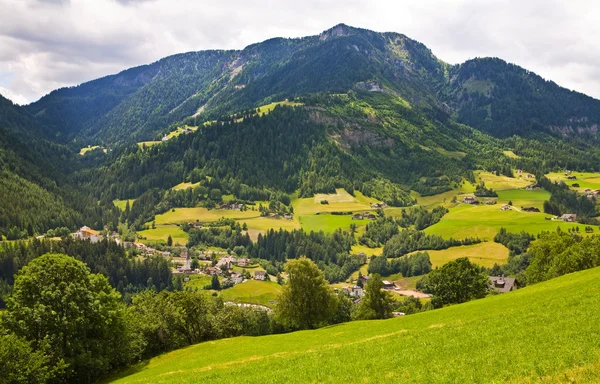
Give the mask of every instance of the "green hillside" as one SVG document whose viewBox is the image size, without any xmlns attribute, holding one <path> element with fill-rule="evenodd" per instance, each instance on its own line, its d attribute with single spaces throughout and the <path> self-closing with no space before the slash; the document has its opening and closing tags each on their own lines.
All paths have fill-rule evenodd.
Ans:
<svg viewBox="0 0 600 384">
<path fill-rule="evenodd" d="M 379 321 L 356 322 L 310 331 L 263 337 L 241 337 L 200 344 L 160 356 L 138 366 L 114 382 L 121 383 L 236 383 L 241 381 L 251 383 L 267 383 L 413 382 L 481 383 L 530 382 L 558 383 L 563 382 L 598 382 L 600 378 L 600 324 L 597 320 L 597 309 L 600 305 L 600 267 L 568 275 L 513 292 L 402 318 Z"/>
</svg>

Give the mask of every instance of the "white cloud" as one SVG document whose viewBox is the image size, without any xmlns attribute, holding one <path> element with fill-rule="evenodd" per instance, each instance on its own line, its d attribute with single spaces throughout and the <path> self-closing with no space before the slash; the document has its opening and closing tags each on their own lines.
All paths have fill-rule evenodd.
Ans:
<svg viewBox="0 0 600 384">
<path fill-rule="evenodd" d="M 307 0 L 303 1 L 265 0 L 254 2 L 243 0 L 221 0 L 217 2 L 185 0 L 0 0 L 0 74 L 10 74 L 7 81 L 0 78 L 0 85 L 9 97 L 32 101 L 58 87 L 76 84 L 180 52 L 207 49 L 240 49 L 247 45 L 276 36 L 295 37 L 316 34 L 340 22 L 373 30 L 399 32 L 425 43 L 442 60 L 456 64 L 472 57 L 495 56 L 525 67 L 564 86 L 600 98 L 600 51 L 596 47 L 596 36 L 600 36 L 600 26 L 594 18 L 600 13 L 600 5 L 592 1 L 574 0 L 567 2 L 556 0 L 465 0 L 411 1 Z"/>
</svg>

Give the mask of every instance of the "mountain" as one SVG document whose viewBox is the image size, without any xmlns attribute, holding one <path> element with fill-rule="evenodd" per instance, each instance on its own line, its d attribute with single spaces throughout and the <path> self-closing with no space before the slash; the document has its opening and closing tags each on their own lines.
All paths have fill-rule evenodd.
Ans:
<svg viewBox="0 0 600 384">
<path fill-rule="evenodd" d="M 411 104 L 440 109 L 455 116 L 458 121 L 499 137 L 538 131 L 562 134 L 595 133 L 600 119 L 600 103 L 595 99 L 564 89 L 524 69 L 497 59 L 477 59 L 453 66 L 440 61 L 422 44 L 398 33 L 379 33 L 340 24 L 316 36 L 294 39 L 275 38 L 249 46 L 242 50 L 193 52 L 171 56 L 151 64 L 131 69 L 74 87 L 59 89 L 28 106 L 27 110 L 43 122 L 56 134 L 66 139 L 76 138 L 80 141 L 110 144 L 152 139 L 168 126 L 193 116 L 212 117 L 308 93 L 344 93 L 352 89 L 379 89 L 397 94 Z"/>
<path fill-rule="evenodd" d="M 32 104 L 22 108 L 4 103 L 4 119 L 11 135 L 2 140 L 6 148 L 23 148 L 7 171 L 39 186 L 80 217 L 63 223 L 88 222 L 95 227 L 116 226 L 120 216 L 111 202 L 116 199 L 137 199 L 127 219 L 139 229 L 157 214 L 175 206 L 216 203 L 209 196 L 231 195 L 241 200 L 288 200 L 293 193 L 306 197 L 342 188 L 352 194 L 356 191 L 395 206 L 414 205 L 413 191 L 424 197 L 457 188 L 465 179 L 474 182 L 473 171 L 482 169 L 511 176 L 516 167 L 538 174 L 564 168 L 592 171 L 600 170 L 600 154 L 597 126 L 600 116 L 600 101 L 565 89 L 524 69 L 497 59 L 476 59 L 454 66 L 437 59 L 426 46 L 399 33 L 379 33 L 340 24 L 318 35 L 295 39 L 274 38 L 239 50 L 219 50 L 183 53 L 77 86 L 54 91 Z M 183 182 L 200 184 L 205 191 L 183 199 L 170 189 Z M 196 130 L 151 147 L 138 143 L 156 140 L 184 126 L 192 126 Z M 1 228 L 25 229 L 28 225 L 15 214 Z M 76 153 L 88 144 L 105 147 L 80 157 Z M 504 156 L 506 149 L 518 154 L 517 158 Z M 39 230 L 47 229 L 51 224 L 39 225 Z"/>
<path fill-rule="evenodd" d="M 278 382 L 302 383 L 307 382 L 332 383 L 361 381 L 368 382 L 459 382 L 463 383 L 548 382 L 561 382 L 567 379 L 574 382 L 596 382 L 598 371 L 598 344 L 600 340 L 600 325 L 596 320 L 596 308 L 600 303 L 599 268 L 571 274 L 512 292 L 400 318 L 376 321 L 356 321 L 315 330 L 260 337 L 239 337 L 202 343 L 159 356 L 108 381 L 122 384 L 144 382 L 162 383 L 181 382 L 207 382 L 236 383 L 242 376 L 247 383 Z"/>
</svg>

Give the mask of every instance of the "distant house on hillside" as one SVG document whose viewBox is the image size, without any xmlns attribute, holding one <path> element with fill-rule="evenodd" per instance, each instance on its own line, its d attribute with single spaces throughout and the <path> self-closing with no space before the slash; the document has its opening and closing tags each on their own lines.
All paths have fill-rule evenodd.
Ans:
<svg viewBox="0 0 600 384">
<path fill-rule="evenodd" d="M 92 229 L 86 226 L 82 226 L 77 232 L 73 234 L 73 237 L 76 238 L 83 240 L 89 240 L 93 243 L 97 243 L 100 239 L 99 232 Z"/>
<path fill-rule="evenodd" d="M 264 281 L 266 278 L 266 272 L 264 271 L 255 271 L 254 274 L 254 279 L 257 280 Z"/>
<path fill-rule="evenodd" d="M 540 212 L 540 210 L 538 208 L 534 207 L 522 207 L 522 210 L 525 212 Z"/>
<path fill-rule="evenodd" d="M 501 209 L 502 211 L 506 211 L 511 210 L 511 206 L 506 204 L 502 206 Z"/>
<path fill-rule="evenodd" d="M 360 298 L 364 296 L 364 289 L 358 286 L 353 286 L 350 290 L 349 292 L 350 296 Z"/>
<path fill-rule="evenodd" d="M 363 219 L 363 215 L 359 213 L 357 213 L 352 216 L 353 221 L 354 220 L 361 220 Z"/>
<path fill-rule="evenodd" d="M 489 276 L 490 286 L 495 290 L 501 293 L 509 292 L 517 289 L 518 285 L 515 278 L 502 277 L 496 276 Z"/>
<path fill-rule="evenodd" d="M 373 214 L 371 213 L 367 213 L 363 215 L 363 218 L 366 219 L 372 220 L 376 220 L 377 217 Z"/>
<path fill-rule="evenodd" d="M 250 264 L 250 260 L 246 258 L 241 258 L 237 260 L 237 265 L 240 267 L 246 267 Z"/>
<path fill-rule="evenodd" d="M 371 208 L 384 208 L 388 206 L 387 203 L 383 202 L 378 202 L 380 203 L 375 203 L 371 204 Z"/>
<path fill-rule="evenodd" d="M 575 222 L 577 218 L 577 215 L 575 214 L 564 214 L 559 218 L 562 220 L 566 222 Z"/>
<path fill-rule="evenodd" d="M 538 183 L 535 183 L 530 185 L 525 188 L 527 190 L 531 190 L 540 189 L 541 187 L 542 186 Z"/>
<path fill-rule="evenodd" d="M 166 135 L 162 137 L 161 141 L 164 142 L 168 141 L 169 139 L 170 138 Z"/>
<path fill-rule="evenodd" d="M 366 275 L 362 275 L 359 279 L 360 282 L 362 283 L 363 287 L 366 285 L 371 278 L 370 276 Z"/>
<path fill-rule="evenodd" d="M 284 214 L 284 218 L 288 220 L 290 220 L 294 217 L 291 215 L 293 214 L 288 213 Z"/>
<path fill-rule="evenodd" d="M 569 180 L 577 180 L 577 177 L 572 175 L 565 177 Z"/>
<path fill-rule="evenodd" d="M 489 205 L 495 205 L 497 203 L 496 200 L 489 200 L 484 204 Z"/>
<path fill-rule="evenodd" d="M 382 282 L 384 287 L 384 289 L 394 289 L 396 287 L 395 283 L 387 280 L 383 280 Z"/>
<path fill-rule="evenodd" d="M 476 205 L 480 203 L 479 202 L 475 197 L 471 196 L 467 196 L 463 199 L 463 203 L 468 204 Z"/>
</svg>

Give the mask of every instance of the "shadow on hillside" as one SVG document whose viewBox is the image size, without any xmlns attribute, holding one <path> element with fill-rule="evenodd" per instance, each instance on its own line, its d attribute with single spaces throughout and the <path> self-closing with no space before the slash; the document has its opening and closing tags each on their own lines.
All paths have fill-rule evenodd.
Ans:
<svg viewBox="0 0 600 384">
<path fill-rule="evenodd" d="M 120 372 L 115 373 L 103 379 L 98 382 L 100 384 L 107 384 L 142 371 L 148 366 L 150 360 L 149 359 L 140 362 Z"/>
</svg>

